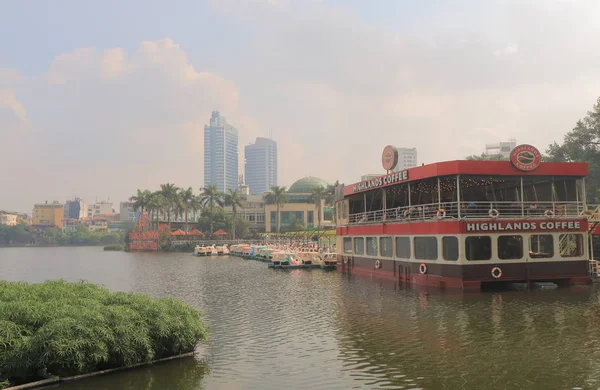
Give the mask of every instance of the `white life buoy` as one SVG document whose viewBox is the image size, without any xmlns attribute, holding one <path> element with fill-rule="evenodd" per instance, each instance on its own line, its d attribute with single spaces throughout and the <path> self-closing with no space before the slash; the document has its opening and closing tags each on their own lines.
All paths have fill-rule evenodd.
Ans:
<svg viewBox="0 0 600 390">
<path fill-rule="evenodd" d="M 348 260 L 348 256 L 343 256 L 342 260 L 343 264 L 347 264 Z"/>
<path fill-rule="evenodd" d="M 377 269 L 381 268 L 381 264 L 380 260 L 376 260 L 375 264 L 375 268 Z"/>
<path fill-rule="evenodd" d="M 446 211 L 442 208 L 441 208 L 437 211 L 436 215 L 437 219 L 439 219 L 440 220 L 445 218 L 446 216 Z"/>
<path fill-rule="evenodd" d="M 488 213 L 490 217 L 490 218 L 494 218 L 494 219 L 498 217 L 499 215 L 499 214 L 498 210 L 494 209 L 490 209 L 489 213 Z"/>
<path fill-rule="evenodd" d="M 422 274 L 426 274 L 427 272 L 427 268 L 426 264 L 422 263 L 421 265 L 420 263 L 419 269 L 419 273 Z"/>
<path fill-rule="evenodd" d="M 546 210 L 544 214 L 545 216 L 549 218 L 553 218 L 555 215 L 555 213 L 551 210 Z"/>
<path fill-rule="evenodd" d="M 406 209 L 403 214 L 406 219 L 409 215 L 409 209 Z"/>
<path fill-rule="evenodd" d="M 491 274 L 495 279 L 499 279 L 502 275 L 502 271 L 499 267 L 495 267 L 491 270 Z"/>
</svg>

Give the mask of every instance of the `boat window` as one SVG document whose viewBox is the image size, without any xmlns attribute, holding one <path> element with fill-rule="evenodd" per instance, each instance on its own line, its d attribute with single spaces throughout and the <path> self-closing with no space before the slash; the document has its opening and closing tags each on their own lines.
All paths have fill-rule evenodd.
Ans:
<svg viewBox="0 0 600 390">
<path fill-rule="evenodd" d="M 410 239 L 407 237 L 396 237 L 396 256 L 400 258 L 409 259 L 411 258 L 411 254 Z"/>
<path fill-rule="evenodd" d="M 559 249 L 561 257 L 579 257 L 583 255 L 583 236 L 580 234 L 561 234 L 559 237 Z"/>
<path fill-rule="evenodd" d="M 386 209 L 388 210 L 397 209 L 398 207 L 403 208 L 409 206 L 409 197 L 408 184 L 406 183 L 399 184 L 385 188 L 386 196 Z"/>
<path fill-rule="evenodd" d="M 411 201 L 411 205 L 423 205 L 437 203 L 438 201 L 438 187 L 437 178 L 433 178 L 429 179 L 425 179 L 411 182 L 411 192 L 410 197 Z"/>
<path fill-rule="evenodd" d="M 532 258 L 550 258 L 554 256 L 553 236 L 549 234 L 542 234 L 538 235 L 530 235 L 530 249 L 529 256 Z"/>
<path fill-rule="evenodd" d="M 354 237 L 354 253 L 358 255 L 360 255 L 364 254 L 364 238 L 360 237 L 356 237 L 355 239 Z"/>
<path fill-rule="evenodd" d="M 370 256 L 376 256 L 378 255 L 377 238 L 378 237 L 367 237 L 367 254 Z"/>
<path fill-rule="evenodd" d="M 523 256 L 523 247 L 522 236 L 515 235 L 513 236 L 499 236 L 497 240 L 498 250 L 498 257 L 503 260 L 512 259 L 521 259 Z"/>
<path fill-rule="evenodd" d="M 374 211 L 378 211 L 383 209 L 383 190 L 378 189 L 366 192 L 366 206 L 367 212 Z"/>
<path fill-rule="evenodd" d="M 352 254 L 352 238 L 350 237 L 344 237 L 343 240 L 343 249 L 344 253 L 348 254 Z"/>
<path fill-rule="evenodd" d="M 381 237 L 380 240 L 380 246 L 381 256 L 386 257 L 393 257 L 392 238 L 390 237 Z"/>
<path fill-rule="evenodd" d="M 437 237 L 414 237 L 415 254 L 415 258 L 423 260 L 437 260 L 438 256 Z"/>
<path fill-rule="evenodd" d="M 443 258 L 445 260 L 453 261 L 458 260 L 458 256 L 459 251 L 458 246 L 458 238 L 453 236 L 447 236 L 442 238 L 442 242 Z"/>
<path fill-rule="evenodd" d="M 470 261 L 483 260 L 487 260 L 491 259 L 491 238 L 488 236 L 470 236 L 465 238 L 465 253 L 466 259 Z"/>
</svg>

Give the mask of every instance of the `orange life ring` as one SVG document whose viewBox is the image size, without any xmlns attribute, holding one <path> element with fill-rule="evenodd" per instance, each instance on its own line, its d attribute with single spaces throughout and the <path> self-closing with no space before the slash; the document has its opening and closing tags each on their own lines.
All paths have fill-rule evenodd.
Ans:
<svg viewBox="0 0 600 390">
<path fill-rule="evenodd" d="M 499 267 L 495 267 L 491 270 L 491 274 L 495 279 L 499 279 L 502 275 L 502 271 Z"/>
<path fill-rule="evenodd" d="M 441 208 L 437 211 L 436 215 L 437 219 L 439 219 L 440 220 L 445 218 L 446 216 L 446 211 L 442 208 Z"/>
<path fill-rule="evenodd" d="M 426 274 L 427 272 L 427 268 L 426 264 L 422 263 L 421 265 L 420 263 L 419 269 L 419 273 L 422 274 Z"/>
</svg>

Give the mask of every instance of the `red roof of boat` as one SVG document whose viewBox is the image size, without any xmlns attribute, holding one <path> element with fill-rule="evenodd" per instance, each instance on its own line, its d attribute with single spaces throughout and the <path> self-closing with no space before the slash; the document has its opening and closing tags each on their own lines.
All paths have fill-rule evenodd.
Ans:
<svg viewBox="0 0 600 390">
<path fill-rule="evenodd" d="M 380 188 L 407 182 L 441 176 L 462 175 L 483 175 L 506 176 L 564 176 L 585 177 L 588 173 L 588 163 L 582 162 L 544 162 L 540 163 L 539 167 L 532 171 L 521 171 L 514 167 L 510 161 L 491 161 L 469 160 L 455 160 L 430 164 L 407 169 L 408 173 L 408 180 L 391 183 L 386 185 L 378 186 Z M 344 186 L 344 195 L 349 195 L 354 193 L 353 186 L 363 182 L 358 182 Z M 379 177 L 390 176 L 386 174 Z M 356 192 L 368 191 L 367 189 Z"/>
</svg>

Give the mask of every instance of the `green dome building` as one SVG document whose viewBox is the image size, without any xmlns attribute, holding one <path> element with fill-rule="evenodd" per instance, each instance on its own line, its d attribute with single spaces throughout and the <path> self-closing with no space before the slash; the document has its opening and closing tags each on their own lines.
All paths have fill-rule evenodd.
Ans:
<svg viewBox="0 0 600 390">
<path fill-rule="evenodd" d="M 321 179 L 320 178 L 308 176 L 300 179 L 293 183 L 289 188 L 288 193 L 293 194 L 310 194 L 312 188 L 317 187 L 321 187 L 325 189 L 328 187 L 328 183 Z"/>
</svg>

